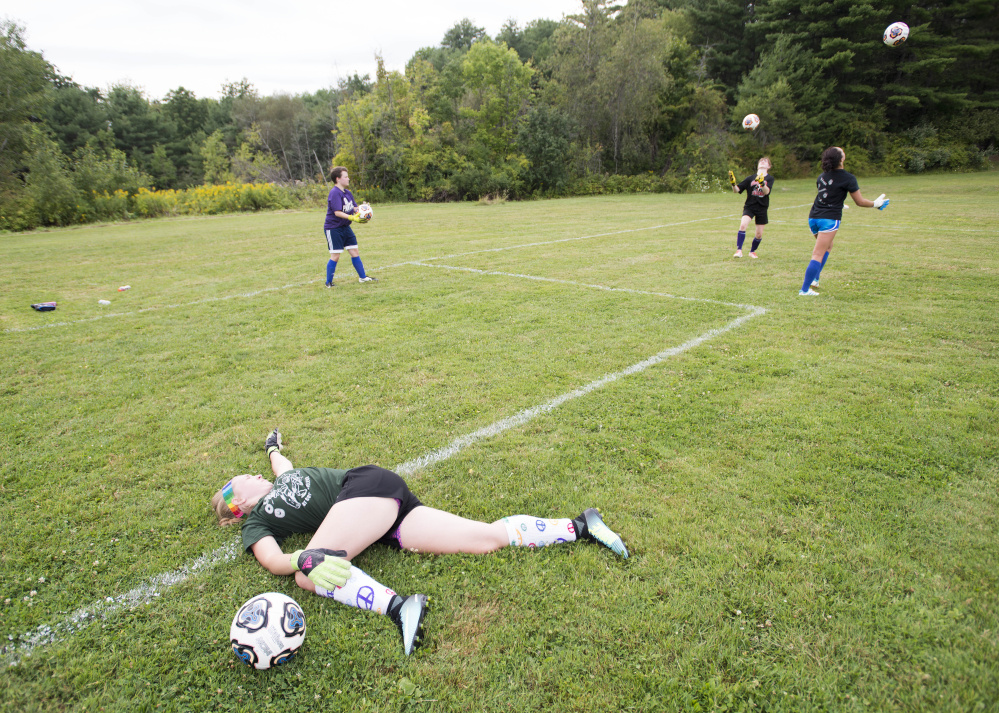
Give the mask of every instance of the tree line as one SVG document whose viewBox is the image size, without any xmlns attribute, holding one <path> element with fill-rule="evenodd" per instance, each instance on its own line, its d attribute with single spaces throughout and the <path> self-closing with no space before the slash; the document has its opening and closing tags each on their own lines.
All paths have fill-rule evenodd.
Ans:
<svg viewBox="0 0 999 713">
<path fill-rule="evenodd" d="M 447 31 L 438 45 L 417 50 L 403 71 L 388 71 L 378 57 L 376 77 L 354 75 L 313 94 L 261 96 L 247 80 L 224 84 L 218 98 L 199 98 L 182 86 L 154 100 L 134 86 L 81 87 L 24 44 L 24 29 L 9 20 L 0 24 L 0 228 L 34 224 L 61 224 L 82 220 L 88 196 L 229 183 L 322 183 L 331 164 L 344 164 L 373 198 L 428 201 L 461 200 L 499 193 L 513 198 L 590 194 L 620 190 L 695 190 L 723 178 L 730 166 L 750 165 L 761 152 L 772 156 L 778 176 L 809 175 L 826 145 L 844 145 L 856 171 L 890 173 L 987 167 L 999 137 L 999 2 L 987 0 L 858 1 L 847 5 L 831 0 L 630 0 L 622 5 L 583 0 L 578 13 L 560 20 L 508 21 L 494 38 L 466 18 Z M 911 25 L 910 41 L 896 49 L 881 43 L 882 28 L 896 19 Z M 749 112 L 762 116 L 762 126 L 752 133 L 741 130 L 740 119 Z"/>
</svg>

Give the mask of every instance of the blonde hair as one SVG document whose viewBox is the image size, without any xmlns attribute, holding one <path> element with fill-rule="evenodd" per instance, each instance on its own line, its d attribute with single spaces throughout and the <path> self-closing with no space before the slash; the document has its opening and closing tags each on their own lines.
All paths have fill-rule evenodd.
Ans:
<svg viewBox="0 0 999 713">
<path fill-rule="evenodd" d="M 241 523 L 241 518 L 237 518 L 229 508 L 222 494 L 222 489 L 220 489 L 211 497 L 211 505 L 218 519 L 218 524 L 223 527 Z"/>
</svg>

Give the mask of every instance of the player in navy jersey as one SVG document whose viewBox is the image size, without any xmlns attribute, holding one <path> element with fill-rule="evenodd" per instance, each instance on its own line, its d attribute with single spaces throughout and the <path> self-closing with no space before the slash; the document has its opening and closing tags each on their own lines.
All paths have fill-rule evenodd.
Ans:
<svg viewBox="0 0 999 713">
<path fill-rule="evenodd" d="M 241 536 L 243 547 L 274 575 L 294 575 L 299 587 L 346 605 L 388 616 L 401 631 L 406 655 L 417 646 L 428 599 L 423 594 L 400 596 L 349 562 L 375 542 L 399 549 L 432 554 L 466 553 L 483 555 L 509 546 L 542 547 L 584 539 L 600 543 L 625 559 L 630 556 L 621 538 L 605 524 L 596 509 L 589 508 L 575 518 L 542 518 L 526 515 L 511 515 L 487 524 L 423 505 L 398 474 L 371 464 L 347 470 L 324 468 L 295 468 L 282 451 L 281 434 L 275 428 L 264 444 L 274 478 L 273 482 L 260 475 L 239 475 L 232 478 L 212 497 L 212 506 L 221 526 L 244 521 Z M 314 533 L 303 551 L 283 552 L 281 541 L 294 533 Z"/>
<path fill-rule="evenodd" d="M 327 288 L 334 287 L 333 279 L 339 258 L 345 249 L 349 252 L 354 267 L 361 283 L 376 281 L 375 277 L 367 276 L 359 254 L 356 236 L 351 227 L 353 222 L 366 223 L 367 219 L 361 217 L 358 213 L 358 206 L 352 194 L 348 189 L 350 179 L 346 167 L 336 166 L 331 169 L 330 175 L 335 184 L 328 197 L 328 207 L 324 227 L 324 231 L 330 255 L 327 265 L 325 284 Z"/>
<path fill-rule="evenodd" d="M 846 196 L 850 195 L 858 207 L 875 207 L 882 210 L 890 203 L 883 193 L 873 201 L 862 197 L 856 177 L 844 170 L 845 152 L 841 147 L 829 147 L 822 153 L 821 162 L 823 172 L 817 179 L 817 194 L 809 215 L 809 227 L 816 240 L 812 254 L 799 295 L 815 296 L 820 294 L 812 288 L 818 287 L 820 274 L 828 258 L 836 234 L 840 226 Z"/>
<path fill-rule="evenodd" d="M 733 257 L 742 258 L 742 248 L 750 221 L 755 221 L 755 236 L 751 247 L 750 258 L 758 258 L 756 252 L 762 240 L 764 227 L 768 222 L 769 198 L 775 179 L 767 172 L 773 167 L 769 157 L 762 157 L 757 163 L 757 173 L 747 177 L 737 184 L 733 172 L 729 170 L 729 177 L 733 192 L 738 193 L 747 192 L 744 208 L 739 230 L 737 234 L 737 250 Z"/>
</svg>

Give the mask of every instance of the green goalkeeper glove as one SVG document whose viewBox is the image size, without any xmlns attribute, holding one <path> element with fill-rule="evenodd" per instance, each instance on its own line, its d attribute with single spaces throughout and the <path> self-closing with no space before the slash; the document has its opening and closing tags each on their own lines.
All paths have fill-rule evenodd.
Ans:
<svg viewBox="0 0 999 713">
<path fill-rule="evenodd" d="M 290 563 L 295 570 L 303 572 L 313 583 L 328 590 L 343 586 L 350 579 L 351 563 L 345 559 L 346 551 L 318 548 L 316 549 L 298 550 L 290 555 Z"/>
<path fill-rule="evenodd" d="M 736 178 L 733 172 L 734 171 L 729 170 L 728 172 L 728 176 L 730 184 L 734 186 L 737 183 Z"/>
<path fill-rule="evenodd" d="M 271 434 L 270 433 L 265 442 L 265 451 L 267 456 L 269 457 L 271 453 L 275 451 L 280 452 L 282 448 L 281 434 L 276 427 Z"/>
</svg>

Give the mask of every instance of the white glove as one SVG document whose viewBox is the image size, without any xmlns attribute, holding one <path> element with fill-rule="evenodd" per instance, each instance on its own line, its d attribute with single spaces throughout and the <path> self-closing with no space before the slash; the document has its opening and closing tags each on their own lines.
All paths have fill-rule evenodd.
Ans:
<svg viewBox="0 0 999 713">
<path fill-rule="evenodd" d="M 878 198 L 874 200 L 873 205 L 880 210 L 882 210 L 889 205 L 890 199 L 885 198 L 885 194 L 881 194 Z"/>
</svg>

